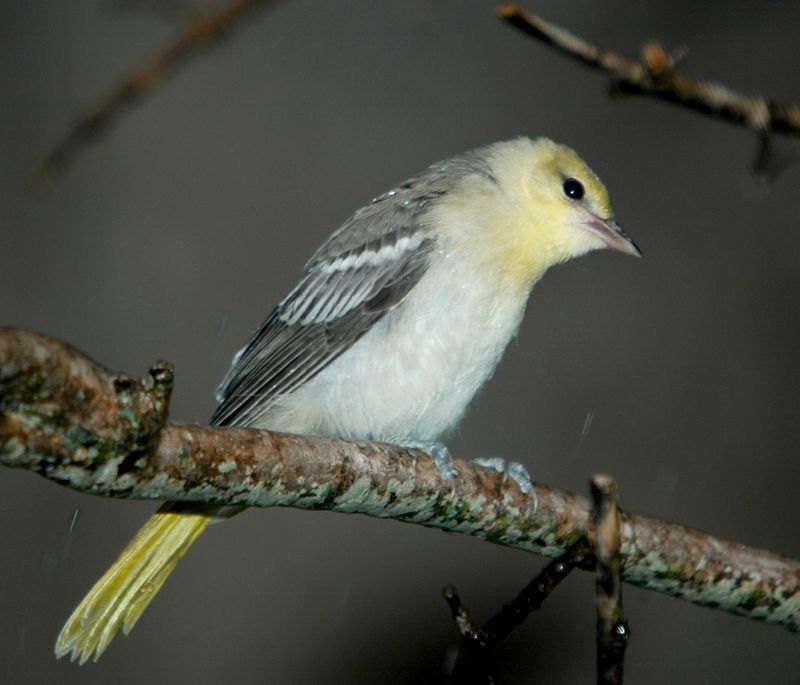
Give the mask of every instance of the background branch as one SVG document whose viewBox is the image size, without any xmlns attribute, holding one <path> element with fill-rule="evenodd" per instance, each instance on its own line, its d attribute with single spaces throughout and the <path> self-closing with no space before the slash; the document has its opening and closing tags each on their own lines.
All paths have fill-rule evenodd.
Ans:
<svg viewBox="0 0 800 685">
<path fill-rule="evenodd" d="M 381 443 L 315 438 L 239 428 L 219 428 L 165 423 L 172 380 L 171 366 L 161 361 L 139 382 L 110 372 L 69 346 L 39 334 L 0 328 L 0 464 L 28 469 L 75 489 L 102 496 L 323 509 L 396 519 L 476 536 L 503 545 L 553 557 L 563 553 L 585 534 L 592 541 L 591 506 L 586 498 L 539 484 L 526 496 L 507 476 L 455 459 L 456 487 L 450 487 L 426 453 Z M 650 517 L 620 512 L 620 561 L 624 581 L 693 602 L 800 631 L 800 566 L 798 562 Z"/>
<path fill-rule="evenodd" d="M 467 682 L 494 683 L 489 666 L 489 658 L 494 648 L 517 627 L 521 625 L 532 612 L 540 609 L 543 603 L 565 578 L 578 566 L 586 567 L 595 561 L 585 538 L 581 538 L 566 552 L 549 563 L 523 589 L 514 599 L 507 603 L 481 627 L 476 625 L 455 587 L 449 585 L 444 588 L 443 594 L 450 608 L 452 617 L 462 637 L 464 649 L 457 662 L 455 672 Z"/>
<path fill-rule="evenodd" d="M 674 68 L 686 50 L 670 56 L 659 43 L 650 43 L 644 46 L 639 60 L 632 59 L 612 50 L 603 49 L 568 31 L 514 4 L 508 4 L 497 9 L 498 16 L 516 28 L 546 43 L 589 66 L 609 73 L 612 77 L 614 90 L 619 93 L 651 96 L 681 105 L 702 113 L 750 128 L 759 136 L 759 153 L 755 165 L 757 170 L 764 170 L 768 163 L 768 135 L 775 133 L 795 136 L 800 134 L 800 105 L 781 103 L 767 96 L 743 94 L 722 84 L 681 76 Z"/>
<path fill-rule="evenodd" d="M 39 163 L 31 177 L 31 185 L 37 185 L 50 180 L 62 172 L 72 159 L 120 116 L 153 90 L 183 63 L 202 50 L 208 48 L 229 32 L 252 12 L 263 4 L 263 0 L 230 0 L 216 10 L 196 17 L 188 24 L 174 41 L 119 84 L 109 96 L 76 122 L 68 132 Z"/>
</svg>

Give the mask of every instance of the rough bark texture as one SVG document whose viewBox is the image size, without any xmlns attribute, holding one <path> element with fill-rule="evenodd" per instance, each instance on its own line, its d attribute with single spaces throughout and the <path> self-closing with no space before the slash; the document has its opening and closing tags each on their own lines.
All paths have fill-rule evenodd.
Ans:
<svg viewBox="0 0 800 685">
<path fill-rule="evenodd" d="M 587 498 L 539 484 L 527 495 L 508 476 L 455 459 L 455 483 L 447 482 L 425 452 L 379 443 L 314 438 L 238 428 L 215 428 L 165 423 L 173 373 L 168 363 L 159 362 L 145 379 L 137 380 L 109 372 L 67 345 L 35 333 L 0 329 L 0 464 L 25 468 L 80 491 L 102 496 L 323 509 L 395 519 L 470 534 L 504 545 L 556 558 L 584 535 L 593 540 L 592 511 Z M 800 563 L 658 519 L 620 511 L 620 551 L 623 581 L 702 605 L 800 630 Z"/>
</svg>

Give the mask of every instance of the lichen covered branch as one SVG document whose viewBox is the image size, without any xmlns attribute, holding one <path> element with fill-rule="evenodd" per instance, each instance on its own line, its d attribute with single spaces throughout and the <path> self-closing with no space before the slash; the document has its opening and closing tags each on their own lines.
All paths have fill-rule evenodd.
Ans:
<svg viewBox="0 0 800 685">
<path fill-rule="evenodd" d="M 165 423 L 173 373 L 167 363 L 158 363 L 145 379 L 135 381 L 102 368 L 71 347 L 39 334 L 0 328 L 0 464 L 29 469 L 79 491 L 113 497 L 324 509 L 390 518 L 472 535 L 503 545 L 553 557 L 560 556 L 582 537 L 592 538 L 591 507 L 586 498 L 542 485 L 526 494 L 506 475 L 455 459 L 455 486 L 444 480 L 436 465 L 424 452 L 381 443 L 314 438 L 240 428 L 215 428 Z M 650 517 L 620 513 L 620 553 L 623 581 L 695 602 L 800 631 L 800 563 Z"/>
</svg>

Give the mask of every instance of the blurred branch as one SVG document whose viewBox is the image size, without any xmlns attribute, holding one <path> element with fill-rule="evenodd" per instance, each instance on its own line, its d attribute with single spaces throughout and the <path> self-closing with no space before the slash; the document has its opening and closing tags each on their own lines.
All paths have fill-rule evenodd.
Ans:
<svg viewBox="0 0 800 685">
<path fill-rule="evenodd" d="M 174 42 L 126 79 L 102 102 L 76 123 L 62 140 L 41 160 L 30 179 L 31 185 L 37 185 L 55 178 L 90 143 L 94 142 L 105 129 L 140 100 L 152 91 L 181 64 L 230 33 L 233 28 L 262 4 L 264 0 L 231 0 L 215 11 L 197 17 L 187 25 Z"/>
<path fill-rule="evenodd" d="M 104 10 L 117 14 L 124 14 L 144 16 L 167 21 L 188 18 L 198 14 L 197 2 L 193 0 L 102 0 L 101 5 Z"/>
<path fill-rule="evenodd" d="M 639 60 L 631 59 L 611 50 L 602 49 L 558 26 L 514 4 L 508 4 L 497 9 L 498 16 L 523 32 L 548 44 L 589 66 L 609 73 L 613 80 L 613 88 L 616 93 L 652 96 L 690 108 L 705 114 L 751 128 L 759 137 L 760 147 L 756 164 L 757 170 L 764 171 L 768 162 L 768 137 L 773 134 L 800 135 L 800 106 L 778 102 L 768 97 L 746 95 L 721 84 L 684 77 L 674 70 L 686 51 L 671 56 L 656 42 L 644 46 Z"/>
<path fill-rule="evenodd" d="M 240 428 L 216 428 L 166 423 L 172 382 L 172 366 L 160 361 L 141 381 L 106 370 L 71 347 L 40 334 L 0 328 L 0 464 L 31 470 L 74 489 L 101 496 L 333 510 L 395 519 L 481 537 L 495 543 L 553 557 L 560 556 L 585 535 L 593 543 L 592 508 L 586 498 L 539 484 L 527 495 L 507 475 L 454 459 L 455 486 L 444 479 L 436 465 L 424 452 L 382 443 L 316 438 Z M 619 516 L 622 580 L 699 604 L 800 631 L 800 562 L 713 537 L 705 533 L 650 517 L 622 512 Z"/>
<path fill-rule="evenodd" d="M 616 499 L 617 487 L 614 479 L 606 475 L 596 475 L 591 482 L 591 489 L 594 505 L 593 516 L 595 536 L 597 623 L 596 637 L 597 649 L 597 685 L 621 685 L 623 681 L 623 660 L 629 634 L 628 626 L 622 610 L 620 542 L 620 518 Z"/>
</svg>

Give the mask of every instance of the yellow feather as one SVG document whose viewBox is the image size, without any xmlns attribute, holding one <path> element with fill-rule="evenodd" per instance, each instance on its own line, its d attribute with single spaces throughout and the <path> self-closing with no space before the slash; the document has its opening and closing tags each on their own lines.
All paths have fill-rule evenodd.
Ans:
<svg viewBox="0 0 800 685">
<path fill-rule="evenodd" d="M 441 250 L 462 263 L 471 263 L 476 273 L 493 274 L 498 292 L 524 297 L 549 268 L 603 246 L 577 222 L 574 205 L 564 194 L 562 185 L 565 178 L 579 177 L 586 188 L 586 206 L 597 216 L 610 217 L 612 212 L 607 191 L 601 180 L 572 149 L 545 139 L 519 138 L 493 145 L 489 161 L 496 178 L 494 182 L 478 176 L 464 179 L 456 192 L 449 193 L 431 212 L 429 221 L 439 235 Z"/>
<path fill-rule="evenodd" d="M 67 620 L 58 637 L 55 649 L 56 656 L 61 657 L 71 652 L 71 659 L 83 664 L 94 654 L 94 661 L 98 659 L 120 628 L 127 635 L 144 610 L 152 600 L 178 562 L 213 517 L 213 511 L 208 514 L 174 513 L 171 505 L 167 504 L 151 517 L 114 563 L 97 582 Z"/>
</svg>

